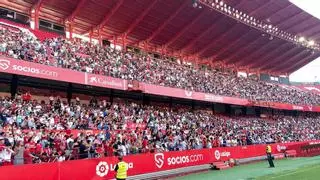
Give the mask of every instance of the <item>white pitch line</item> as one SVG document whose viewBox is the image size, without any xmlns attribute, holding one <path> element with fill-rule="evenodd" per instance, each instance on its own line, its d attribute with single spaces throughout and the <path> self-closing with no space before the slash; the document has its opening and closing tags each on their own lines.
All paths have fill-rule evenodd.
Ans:
<svg viewBox="0 0 320 180">
<path fill-rule="evenodd" d="M 317 166 L 316 166 L 309 168 L 295 171 L 293 172 L 287 173 L 280 175 L 272 177 L 271 178 L 271 179 L 280 177 L 289 175 L 299 173 L 297 172 L 302 172 L 310 170 L 316 168 L 320 168 Z"/>
</svg>

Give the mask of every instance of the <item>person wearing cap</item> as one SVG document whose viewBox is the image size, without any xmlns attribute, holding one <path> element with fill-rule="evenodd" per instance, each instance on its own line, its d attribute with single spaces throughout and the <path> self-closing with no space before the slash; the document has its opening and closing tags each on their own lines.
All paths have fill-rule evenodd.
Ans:
<svg viewBox="0 0 320 180">
<path fill-rule="evenodd" d="M 126 180 L 127 177 L 128 165 L 127 163 L 123 161 L 123 157 L 121 156 L 119 156 L 118 159 L 119 161 L 116 166 L 114 170 L 116 171 L 116 179 L 119 180 Z"/>
</svg>

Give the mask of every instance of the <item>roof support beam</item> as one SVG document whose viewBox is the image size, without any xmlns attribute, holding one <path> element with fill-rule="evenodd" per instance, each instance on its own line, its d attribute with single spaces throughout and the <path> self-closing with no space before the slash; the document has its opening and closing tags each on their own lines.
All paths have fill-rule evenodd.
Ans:
<svg viewBox="0 0 320 180">
<path fill-rule="evenodd" d="M 232 43 L 227 46 L 225 46 L 220 50 L 219 51 L 216 55 L 212 56 L 215 58 L 218 57 L 224 53 L 228 50 L 231 49 L 229 48 L 236 44 L 240 41 L 242 41 L 240 40 L 251 32 L 249 29 L 248 31 L 244 33 L 240 36 L 231 42 Z"/>
<path fill-rule="evenodd" d="M 268 67 L 274 63 L 278 62 L 279 60 L 284 59 L 287 57 L 291 57 L 289 56 L 296 51 L 297 51 L 297 47 L 294 47 L 292 48 L 288 51 L 287 51 L 279 56 L 269 61 L 267 61 L 267 63 L 262 65 L 260 68 L 263 69 L 268 69 Z"/>
<path fill-rule="evenodd" d="M 73 21 L 75 17 L 82 8 L 87 0 L 80 0 L 80 1 L 77 5 L 76 7 L 72 12 L 64 21 L 67 22 L 65 21 L 73 22 Z"/>
<path fill-rule="evenodd" d="M 30 27 L 33 29 L 38 29 L 39 27 L 39 16 L 40 10 L 43 4 L 44 0 L 39 0 L 34 4 L 33 4 L 30 10 L 30 15 L 33 22 L 34 20 L 34 27 Z"/>
<path fill-rule="evenodd" d="M 204 31 L 202 32 L 196 37 L 191 41 L 185 45 L 182 49 L 179 49 L 183 52 L 184 52 L 195 44 L 198 40 L 202 38 L 214 29 L 215 26 L 216 28 L 216 24 L 218 24 L 223 21 L 224 21 L 223 15 L 219 13 L 216 13 L 220 16 L 216 16 L 218 17 L 212 21 L 215 22 L 208 28 Z M 238 1 L 239 3 L 235 6 L 236 8 L 241 5 L 241 4 L 246 1 L 240 0 L 242 1 Z M 218 21 L 214 21 L 216 20 L 218 19 Z"/>
<path fill-rule="evenodd" d="M 205 46 L 207 47 L 202 48 L 199 52 L 195 53 L 197 57 L 201 57 L 202 54 L 211 48 L 212 45 L 216 43 L 222 39 L 229 33 L 232 28 L 228 29 L 230 30 L 225 31 L 221 34 L 220 34 L 218 38 L 214 38 L 208 45 Z"/>
<path fill-rule="evenodd" d="M 253 63 L 250 64 L 246 63 L 246 66 L 247 64 L 249 68 L 255 67 L 253 66 L 258 65 L 259 65 L 269 59 L 273 59 L 270 57 L 274 57 L 273 56 L 278 54 L 278 52 L 282 52 L 278 50 L 282 50 L 284 46 L 285 47 L 288 46 L 287 41 L 282 41 L 282 43 L 280 45 L 276 46 L 273 47 L 275 48 L 269 49 L 269 51 L 268 55 L 261 55 L 255 59 L 258 59 Z M 268 44 L 264 46 L 263 47 L 269 46 L 268 45 Z M 271 42 L 270 40 L 269 44 Z M 243 64 L 245 63 L 240 63 Z"/>
<path fill-rule="evenodd" d="M 229 55 L 232 55 L 229 57 L 227 56 L 224 61 L 227 62 L 234 62 L 234 61 L 233 59 L 239 55 L 239 53 L 243 52 L 242 50 L 247 48 L 249 46 L 255 43 L 260 40 L 260 36 L 259 36 L 255 38 L 254 37 L 253 41 L 250 42 L 244 46 L 240 47 L 238 50 L 237 49 L 235 53 Z M 232 61 L 229 61 L 230 60 Z"/>
<path fill-rule="evenodd" d="M 166 27 L 169 22 L 178 15 L 189 2 L 190 1 L 185 0 L 187 1 L 184 1 L 184 3 L 180 5 L 178 9 L 167 19 L 160 25 L 158 29 L 153 32 L 145 41 L 148 43 L 156 36 L 161 32 L 164 27 Z"/>
<path fill-rule="evenodd" d="M 319 35 L 320 31 L 319 29 L 319 31 L 315 31 L 315 32 L 312 30 L 318 30 L 320 26 L 320 25 L 317 25 L 312 27 L 308 29 L 307 29 L 299 34 L 305 35 L 307 38 L 311 38 L 311 40 L 313 36 L 318 35 Z"/>
<path fill-rule="evenodd" d="M 289 32 L 293 29 L 298 25 L 305 21 L 307 21 L 311 19 L 311 17 L 308 17 L 304 19 L 295 23 L 292 25 L 290 25 L 290 27 L 285 29 L 285 31 Z M 307 26 L 309 27 L 306 27 L 307 30 L 310 26 Z"/>
<path fill-rule="evenodd" d="M 181 49 L 179 49 L 183 52 L 184 52 L 194 45 L 198 40 L 202 38 L 210 32 L 215 28 L 217 23 L 213 23 L 211 26 L 204 31 L 202 32 L 196 37 L 188 43 Z M 223 18 L 221 14 L 219 17 L 220 18 L 218 22 L 222 20 Z M 185 52 L 184 54 L 186 54 Z"/>
<path fill-rule="evenodd" d="M 42 5 L 45 0 L 39 0 L 34 4 L 32 5 L 31 10 L 32 12 L 32 10 L 39 11 Z"/>
<path fill-rule="evenodd" d="M 291 73 L 298 69 L 302 66 L 310 62 L 316 58 L 319 57 L 320 54 L 319 53 L 315 53 L 311 55 L 306 57 L 300 61 L 296 63 L 291 66 L 284 69 L 284 73 L 285 72 Z"/>
<path fill-rule="evenodd" d="M 159 0 L 154 0 L 144 11 L 143 9 L 143 13 L 140 14 L 135 20 L 131 25 L 130 23 L 130 25 L 126 31 L 126 32 L 123 33 L 125 36 L 131 33 L 134 29 L 145 17 L 155 5 Z"/>
<path fill-rule="evenodd" d="M 253 14 L 261 9 L 263 9 L 264 8 L 272 2 L 275 0 L 269 0 L 268 2 L 261 6 L 260 6 L 249 13 L 248 15 L 252 15 Z M 234 54 L 233 53 L 232 58 L 235 57 L 236 54 Z M 257 39 L 256 40 L 250 43 L 250 44 L 254 43 Z M 246 46 L 241 47 L 243 48 L 239 48 L 242 49 L 246 47 Z M 241 40 L 241 38 L 240 38 L 237 40 L 235 41 Z M 241 4 L 240 2 L 236 7 Z M 218 57 L 216 54 L 215 57 Z M 230 47 L 230 46 L 231 45 L 227 46 Z M 241 51 L 236 51 L 239 52 Z M 249 28 L 251 28 L 250 26 Z M 230 59 L 229 57 L 228 59 Z M 232 62 L 234 62 L 233 60 Z"/>
<path fill-rule="evenodd" d="M 279 26 L 279 27 L 283 25 L 288 22 L 288 21 L 297 17 L 302 14 L 304 14 L 304 13 L 303 9 L 301 12 L 292 16 L 291 16 L 284 20 L 279 22 L 280 23 L 276 23 L 275 26 Z M 300 20 L 299 22 L 301 22 Z"/>
<path fill-rule="evenodd" d="M 298 59 L 297 63 L 298 62 L 301 62 L 298 60 L 301 60 L 301 58 L 305 58 L 303 57 L 312 53 L 305 50 L 302 51 L 296 54 L 289 58 L 288 57 L 289 61 L 285 61 L 285 62 L 281 64 L 276 66 L 276 67 L 271 68 L 270 71 L 281 70 L 282 68 L 286 68 L 287 67 L 291 65 L 289 64 L 293 64 L 291 63 L 296 64 L 293 62 Z"/>
<path fill-rule="evenodd" d="M 164 45 L 165 47 L 166 48 L 172 44 L 174 42 L 184 33 L 190 28 L 204 15 L 206 11 L 202 11 L 190 22 L 186 25 L 187 26 L 181 27 L 183 28 L 172 37 L 174 38 L 172 38 Z"/>
<path fill-rule="evenodd" d="M 93 31 L 103 28 L 114 14 L 115 14 L 122 4 L 123 4 L 124 0 L 118 0 L 114 7 L 112 7 L 112 10 L 107 13 L 104 17 L 104 18 L 97 26 L 92 28 L 93 30 Z M 90 29 L 89 31 L 84 34 L 86 34 L 90 32 Z"/>
<path fill-rule="evenodd" d="M 263 5 L 257 8 L 248 14 L 248 15 L 252 15 L 253 14 L 261 9 L 265 8 L 267 6 L 274 1 L 276 0 L 271 0 L 269 1 Z M 257 38 L 257 39 L 253 41 L 249 44 L 246 46 L 241 47 L 240 50 L 244 49 L 249 45 L 256 42 L 259 38 Z M 237 53 L 233 54 L 231 58 L 226 58 L 228 59 L 232 60 L 230 61 L 233 62 L 235 61 L 231 59 L 235 57 L 236 57 Z M 245 65 L 243 64 L 247 65 L 248 65 L 248 64 L 244 62 L 240 62 L 236 64 L 238 64 Z M 278 13 L 283 10 L 283 9 L 282 9 L 278 11 L 274 14 L 273 15 L 277 14 Z M 257 52 L 256 50 L 255 52 L 249 55 L 249 57 L 253 55 L 253 54 Z M 288 6 L 284 8 L 285 9 L 291 6 L 292 5 L 288 5 Z M 265 17 L 261 17 L 263 18 L 259 18 L 262 19 L 267 18 Z M 264 48 L 262 47 L 260 48 L 258 49 L 260 50 L 262 48 Z M 238 50 L 237 52 L 242 52 Z"/>
<path fill-rule="evenodd" d="M 285 11 L 289 8 L 293 6 L 293 5 L 291 2 L 290 4 L 283 8 L 282 8 L 270 16 L 270 18 L 277 15 L 281 12 Z"/>
<path fill-rule="evenodd" d="M 253 14 L 264 8 L 268 5 L 274 1 L 276 0 L 268 0 L 268 2 L 267 2 L 261 6 L 260 6 L 249 13 L 248 15 L 255 15 Z M 263 19 L 262 17 L 261 19 Z"/>
</svg>

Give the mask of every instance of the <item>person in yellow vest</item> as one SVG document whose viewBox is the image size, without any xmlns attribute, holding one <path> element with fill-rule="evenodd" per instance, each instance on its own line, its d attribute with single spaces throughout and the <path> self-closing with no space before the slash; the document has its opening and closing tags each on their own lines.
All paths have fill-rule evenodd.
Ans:
<svg viewBox="0 0 320 180">
<path fill-rule="evenodd" d="M 116 180 L 126 180 L 127 177 L 128 165 L 127 163 L 123 161 L 123 157 L 121 156 L 119 156 L 118 159 L 119 161 L 116 166 L 114 170 L 116 171 Z"/>
<path fill-rule="evenodd" d="M 267 159 L 269 163 L 269 165 L 272 169 L 273 168 L 275 167 L 273 161 L 272 153 L 272 149 L 270 145 L 267 145 L 266 149 Z"/>
</svg>

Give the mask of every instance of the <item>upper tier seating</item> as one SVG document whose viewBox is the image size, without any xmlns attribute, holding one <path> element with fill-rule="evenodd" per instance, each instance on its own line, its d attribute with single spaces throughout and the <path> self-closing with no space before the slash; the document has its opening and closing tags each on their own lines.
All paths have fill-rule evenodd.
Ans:
<svg viewBox="0 0 320 180">
<path fill-rule="evenodd" d="M 244 98 L 257 101 L 266 101 L 279 102 L 302 105 L 320 105 L 320 95 L 294 89 L 284 88 L 276 84 L 271 84 L 251 78 L 237 77 L 236 72 L 224 71 L 218 69 L 210 70 L 203 70 L 190 66 L 181 64 L 164 59 L 163 60 L 152 58 L 148 55 L 136 54 L 132 52 L 121 52 L 107 47 L 103 47 L 85 42 L 70 42 L 69 40 L 61 38 L 50 38 L 42 41 L 34 38 L 30 33 L 12 31 L 7 28 L 2 26 L 0 44 L 0 53 L 6 56 L 18 59 L 54 66 L 92 73 L 132 80 L 136 80 L 154 84 L 185 89 L 201 92 L 205 92 L 219 95 Z"/>
</svg>

